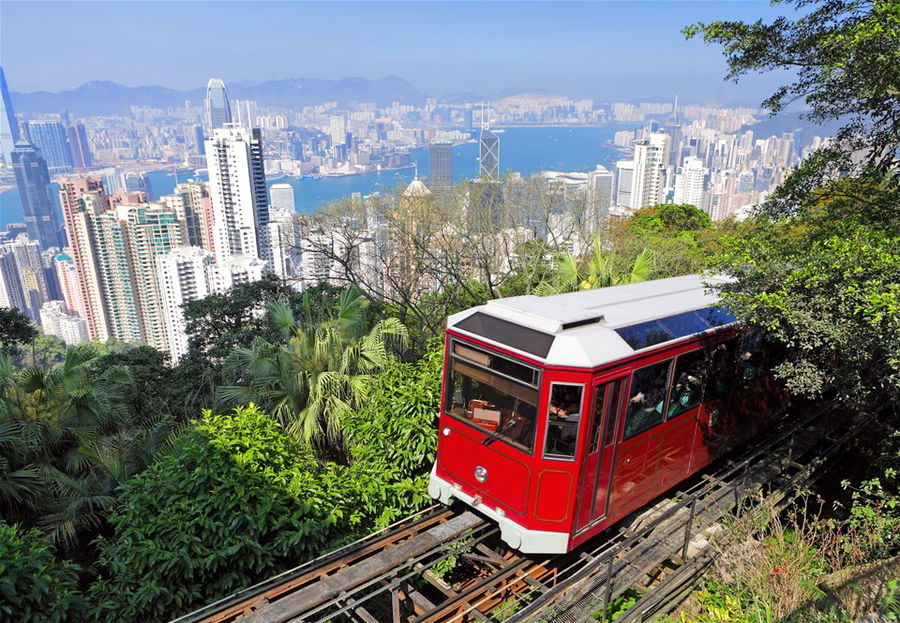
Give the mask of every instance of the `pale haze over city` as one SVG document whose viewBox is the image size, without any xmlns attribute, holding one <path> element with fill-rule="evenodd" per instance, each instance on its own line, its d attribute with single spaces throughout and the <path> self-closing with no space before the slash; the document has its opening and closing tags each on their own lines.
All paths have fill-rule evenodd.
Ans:
<svg viewBox="0 0 900 623">
<path fill-rule="evenodd" d="M 900 357 L 900 0 L 358 1 L 0 1 L 0 622 L 339 623 L 645 623 L 900 622 Z"/>
</svg>

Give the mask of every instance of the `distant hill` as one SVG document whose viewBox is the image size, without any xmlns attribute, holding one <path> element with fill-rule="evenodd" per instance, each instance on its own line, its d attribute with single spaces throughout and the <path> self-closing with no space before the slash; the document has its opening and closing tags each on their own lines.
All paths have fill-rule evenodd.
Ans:
<svg viewBox="0 0 900 623">
<path fill-rule="evenodd" d="M 355 77 L 335 80 L 297 78 L 267 81 L 251 85 L 227 84 L 230 98 L 250 99 L 266 105 L 296 108 L 336 100 L 341 104 L 351 101 L 372 102 L 385 106 L 396 100 L 406 104 L 422 104 L 425 96 L 404 79 L 394 76 L 373 80 Z M 71 90 L 54 93 L 43 91 L 27 93 L 11 92 L 13 108 L 18 113 L 59 113 L 65 110 L 80 116 L 125 114 L 133 106 L 148 106 L 158 108 L 183 105 L 186 99 L 198 105 L 205 96 L 205 86 L 189 90 L 175 90 L 157 86 L 129 87 L 106 81 L 92 81 Z"/>
<path fill-rule="evenodd" d="M 787 132 L 795 132 L 797 136 L 796 140 L 802 145 L 808 144 L 815 135 L 825 137 L 834 136 L 843 123 L 839 120 L 820 125 L 814 123 L 802 117 L 803 112 L 792 112 L 790 113 L 783 113 L 770 117 L 765 117 L 757 123 L 743 126 L 737 131 L 741 133 L 749 129 L 753 131 L 755 138 L 767 138 L 771 136 L 778 136 Z"/>
</svg>

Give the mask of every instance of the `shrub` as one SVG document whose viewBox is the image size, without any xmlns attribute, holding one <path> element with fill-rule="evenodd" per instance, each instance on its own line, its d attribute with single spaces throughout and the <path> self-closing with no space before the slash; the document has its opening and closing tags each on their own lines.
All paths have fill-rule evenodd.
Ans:
<svg viewBox="0 0 900 623">
<path fill-rule="evenodd" d="M 72 621 L 80 619 L 85 612 L 86 600 L 78 589 L 78 567 L 74 562 L 55 559 L 52 547 L 36 530 L 25 531 L 18 526 L 0 522 L 0 619 L 30 621 L 35 623 Z"/>
</svg>

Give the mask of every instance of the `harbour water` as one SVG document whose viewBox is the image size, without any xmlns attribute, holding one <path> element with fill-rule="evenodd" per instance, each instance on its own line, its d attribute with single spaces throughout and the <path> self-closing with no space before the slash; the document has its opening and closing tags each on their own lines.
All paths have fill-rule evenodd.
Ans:
<svg viewBox="0 0 900 623">
<path fill-rule="evenodd" d="M 501 171 L 513 170 L 526 176 L 541 170 L 576 171 L 592 171 L 598 164 L 611 168 L 615 161 L 623 157 L 621 153 L 608 145 L 615 131 L 636 126 L 611 125 L 598 127 L 508 127 L 499 133 Z M 357 192 L 367 194 L 377 191 L 388 191 L 401 184 L 407 184 L 413 179 L 414 167 L 338 177 L 307 178 L 299 179 L 288 177 L 269 180 L 267 184 L 288 183 L 295 188 L 296 211 L 304 213 L 316 211 L 330 202 L 338 200 Z M 453 147 L 453 165 L 454 181 L 476 177 L 478 145 L 475 141 Z M 22 207 L 18 192 L 14 189 L 0 194 L 0 229 L 5 229 L 7 223 L 22 221 Z M 148 174 L 153 199 L 172 192 L 177 181 L 185 181 L 194 174 L 179 173 L 177 177 L 170 171 L 153 171 Z M 419 176 L 427 179 L 429 172 L 427 147 L 411 151 L 411 160 L 417 164 Z"/>
</svg>

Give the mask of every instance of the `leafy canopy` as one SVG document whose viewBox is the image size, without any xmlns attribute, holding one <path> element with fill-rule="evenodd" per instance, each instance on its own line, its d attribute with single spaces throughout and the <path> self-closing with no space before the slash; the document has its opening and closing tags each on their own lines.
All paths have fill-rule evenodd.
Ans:
<svg viewBox="0 0 900 623">
<path fill-rule="evenodd" d="M 736 80 L 750 73 L 786 69 L 792 73 L 793 81 L 779 88 L 762 104 L 775 114 L 795 100 L 802 100 L 809 108 L 808 118 L 819 123 L 841 118 L 847 120 L 837 135 L 840 150 L 847 152 L 863 150 L 871 163 L 887 168 L 897 162 L 896 139 L 900 131 L 900 7 L 895 0 L 774 0 L 773 4 L 791 5 L 803 14 L 796 18 L 780 17 L 769 23 L 759 20 L 755 22 L 716 21 L 688 26 L 683 31 L 687 37 L 701 36 L 705 42 L 722 45 L 729 67 L 728 78 Z"/>
</svg>

